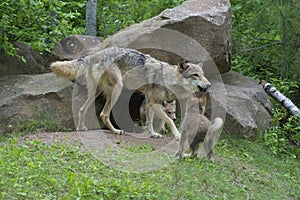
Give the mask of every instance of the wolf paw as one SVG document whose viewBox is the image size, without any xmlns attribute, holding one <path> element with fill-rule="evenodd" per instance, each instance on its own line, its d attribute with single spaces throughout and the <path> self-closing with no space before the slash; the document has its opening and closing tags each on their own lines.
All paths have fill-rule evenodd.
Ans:
<svg viewBox="0 0 300 200">
<path fill-rule="evenodd" d="M 181 136 L 182 135 L 178 134 L 176 135 L 175 136 L 175 140 L 178 141 L 180 140 Z"/>
<path fill-rule="evenodd" d="M 120 135 L 124 134 L 124 130 L 117 130 L 112 133 L 119 135 Z"/>
<path fill-rule="evenodd" d="M 78 127 L 77 126 L 76 131 L 87 131 L 89 129 L 85 126 L 81 126 L 83 127 Z"/>
<path fill-rule="evenodd" d="M 163 134 L 167 134 L 167 130 L 164 128 L 162 128 L 160 132 Z"/>
<path fill-rule="evenodd" d="M 173 153 L 173 157 L 175 157 L 177 159 L 181 159 L 182 157 L 182 153 L 181 153 L 177 151 L 174 155 Z"/>
<path fill-rule="evenodd" d="M 191 153 L 184 153 L 183 156 L 183 158 L 192 158 L 191 155 Z"/>
<path fill-rule="evenodd" d="M 152 132 L 150 136 L 152 138 L 162 138 L 164 137 L 160 134 L 155 132 Z"/>
</svg>

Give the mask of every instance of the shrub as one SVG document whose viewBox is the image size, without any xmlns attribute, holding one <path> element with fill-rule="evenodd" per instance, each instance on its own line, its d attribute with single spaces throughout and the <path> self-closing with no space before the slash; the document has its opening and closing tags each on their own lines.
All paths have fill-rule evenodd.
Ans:
<svg viewBox="0 0 300 200">
<path fill-rule="evenodd" d="M 17 51 L 13 45 L 16 41 L 28 43 L 33 49 L 37 49 L 41 52 L 50 52 L 56 42 L 70 35 L 77 34 L 85 34 L 85 24 L 86 0 L 75 1 L 67 0 L 24 0 L 16 1 L 4 0 L 0 5 L 0 48 L 8 55 L 15 56 Z M 106 37 L 127 26 L 152 17 L 158 14 L 164 9 L 173 7 L 183 2 L 183 0 L 158 0 L 142 1 L 138 0 L 112 1 L 104 0 L 98 2 L 98 11 L 97 15 L 98 31 L 98 36 Z"/>
<path fill-rule="evenodd" d="M 287 1 L 259 0 L 231 0 L 233 15 L 233 29 L 232 33 L 233 37 L 233 52 L 234 56 L 233 59 L 238 59 L 242 58 L 252 65 L 248 71 L 252 70 L 252 73 L 256 75 L 259 73 L 263 79 L 268 79 L 275 76 L 292 80 L 299 80 L 300 73 L 299 66 L 300 62 L 299 39 L 299 20 L 297 20 L 299 15 L 300 5 L 299 1 L 295 0 Z"/>
<path fill-rule="evenodd" d="M 295 116 L 291 116 L 286 119 L 285 120 L 286 116 L 284 112 L 278 109 L 274 109 L 274 117 L 272 121 L 273 126 L 270 129 L 265 132 L 264 137 L 265 144 L 269 147 L 274 155 L 278 155 L 279 153 L 283 153 L 291 156 L 295 158 L 299 158 L 300 154 L 300 148 L 299 150 L 300 142 L 300 117 L 299 115 Z M 281 122 L 284 121 L 284 123 Z"/>
<path fill-rule="evenodd" d="M 98 29 L 98 35 L 104 37 L 111 35 L 125 27 L 137 23 L 155 16 L 167 8 L 171 8 L 175 6 L 179 5 L 185 0 L 151 0 L 147 1 L 133 0 L 120 1 L 122 0 L 114 1 L 109 1 L 98 1 L 98 13 L 97 17 Z"/>
<path fill-rule="evenodd" d="M 273 118 L 271 123 L 272 127 L 269 130 L 265 131 L 264 138 L 265 143 L 271 150 L 274 155 L 278 155 L 279 153 L 283 153 L 289 155 L 295 158 L 300 156 L 300 148 L 299 150 L 300 142 L 300 115 L 295 116 L 291 115 L 277 102 L 272 99 L 273 104 L 277 107 L 273 111 Z M 274 78 L 271 79 L 272 84 L 276 89 L 280 91 L 284 91 L 285 95 L 290 99 L 298 88 L 297 82 L 293 81 L 282 80 Z"/>
<path fill-rule="evenodd" d="M 84 4 L 79 2 L 54 0 L 50 1 L 44 0 L 28 0 L 12 1 L 6 0 L 0 3 L 0 16 L 1 20 L 0 25 L 1 25 L 0 38 L 0 48 L 4 50 L 8 55 L 16 55 L 16 50 L 12 44 L 17 41 L 27 43 L 31 45 L 33 49 L 37 49 L 41 52 L 46 51 L 50 51 L 56 41 L 71 34 L 82 33 L 85 28 L 78 26 L 76 19 L 83 15 L 76 11 L 82 8 Z"/>
</svg>

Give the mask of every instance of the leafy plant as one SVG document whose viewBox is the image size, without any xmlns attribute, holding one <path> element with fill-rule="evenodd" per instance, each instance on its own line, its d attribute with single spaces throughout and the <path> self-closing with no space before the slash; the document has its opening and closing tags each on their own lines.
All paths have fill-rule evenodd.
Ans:
<svg viewBox="0 0 300 200">
<path fill-rule="evenodd" d="M 9 55 L 16 55 L 16 50 L 13 43 L 18 41 L 30 44 L 33 49 L 37 49 L 41 52 L 46 51 L 50 52 L 55 42 L 66 36 L 71 34 L 82 33 L 84 29 L 84 27 L 77 26 L 75 19 L 82 15 L 78 10 L 82 8 L 84 4 L 81 2 L 67 1 L 53 0 L 49 1 L 45 0 L 28 0 L 12 1 L 6 0 L 0 3 L 0 16 L 1 20 L 0 24 L 1 28 L 0 35 L 0 48 L 4 49 L 5 53 Z"/>
<path fill-rule="evenodd" d="M 273 110 L 274 116 L 272 120 L 272 125 L 273 125 L 270 129 L 265 132 L 264 136 L 264 140 L 265 144 L 269 147 L 274 155 L 278 155 L 282 153 L 289 155 L 295 158 L 299 158 L 300 154 L 300 117 L 299 115 L 295 116 L 291 116 L 286 119 L 286 112 L 278 109 Z"/>
<path fill-rule="evenodd" d="M 258 80 L 264 79 L 269 82 L 290 99 L 293 99 L 299 92 L 299 79 L 300 75 L 299 66 L 300 62 L 299 39 L 300 21 L 297 20 L 300 9 L 300 2 L 295 0 L 289 1 L 277 0 L 279 1 L 269 0 L 265 1 L 261 0 L 232 0 L 233 20 L 233 51 L 232 68 L 240 73 Z M 298 129 L 298 118 L 289 116 L 284 108 L 272 99 L 272 101 L 277 108 L 274 112 L 273 126 L 265 132 L 264 137 L 265 144 L 270 147 L 273 153 L 277 155 L 283 153 L 299 157 L 299 152 L 295 149 L 299 148 L 298 134 L 293 131 Z M 299 101 L 294 103 L 299 105 Z"/>
<path fill-rule="evenodd" d="M 246 70 L 256 76 L 260 76 L 261 79 L 268 79 L 275 76 L 283 79 L 298 80 L 300 76 L 299 66 L 300 62 L 299 40 L 300 42 L 299 33 L 300 21 L 298 19 L 300 8 L 300 3 L 296 0 L 287 1 L 281 0 L 276 1 L 272 0 L 262 1 L 264 0 L 233 0 L 231 1 L 233 13 L 233 55 L 234 53 L 233 64 L 235 59 L 246 61 L 248 65 L 241 68 L 243 73 Z M 249 69 L 244 69 L 249 67 Z"/>
<path fill-rule="evenodd" d="M 290 155 L 295 158 L 300 156 L 299 146 L 300 144 L 300 132 L 298 131 L 300 128 L 300 116 L 293 116 L 288 113 L 286 109 L 282 107 L 282 105 L 273 99 L 271 100 L 275 107 L 273 111 L 273 118 L 271 122 L 271 128 L 265 131 L 264 136 L 264 142 L 271 150 L 274 155 L 280 155 L 281 153 Z M 285 96 L 291 98 L 295 93 L 299 87 L 297 82 L 295 81 L 276 79 L 278 78 L 270 78 L 270 81 L 275 88 L 279 91 L 284 92 Z"/>
<path fill-rule="evenodd" d="M 77 34 L 85 34 L 85 22 L 86 0 L 75 1 L 67 0 L 24 0 L 16 1 L 4 0 L 0 5 L 0 24 L 1 28 L 0 33 L 0 47 L 8 55 L 15 56 L 17 51 L 13 44 L 16 42 L 24 42 L 29 44 L 34 49 L 36 49 L 42 53 L 45 51 L 50 52 L 56 42 L 70 35 Z M 103 0 L 105 1 L 98 1 L 98 36 L 106 37 L 113 34 L 126 26 L 136 23 L 154 16 L 166 8 L 175 6 L 180 4 L 184 0 L 178 0 L 174 1 L 168 0 L 166 1 L 162 0 L 140 1 L 139 0 L 113 1 Z"/>
<path fill-rule="evenodd" d="M 292 98 L 294 94 L 296 94 L 300 86 L 300 82 L 299 81 L 295 81 L 284 79 L 280 79 L 273 77 L 269 79 L 269 81 L 277 90 L 282 92 L 286 96 L 289 98 Z M 277 103 L 279 102 L 275 102 L 273 103 Z"/>
<path fill-rule="evenodd" d="M 122 0 L 114 1 L 110 1 L 104 0 L 106 1 L 98 1 L 98 18 L 97 16 L 98 24 L 98 35 L 104 37 L 111 35 L 125 27 L 137 23 L 155 16 L 165 9 L 167 8 L 171 8 L 177 5 L 179 5 L 185 0 L 178 0 L 174 1 L 168 0 L 151 0 L 147 1 L 133 0 L 120 1 Z"/>
</svg>

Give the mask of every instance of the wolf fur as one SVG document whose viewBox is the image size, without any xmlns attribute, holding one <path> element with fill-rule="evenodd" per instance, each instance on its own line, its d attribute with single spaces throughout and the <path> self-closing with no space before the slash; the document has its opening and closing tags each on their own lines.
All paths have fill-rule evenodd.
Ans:
<svg viewBox="0 0 300 200">
<path fill-rule="evenodd" d="M 163 109 L 166 114 L 174 121 L 176 120 L 176 100 L 174 100 L 170 102 L 165 100 L 162 105 L 163 105 Z M 140 118 L 141 126 L 144 127 L 147 125 L 147 121 L 146 118 L 148 110 L 146 106 L 146 102 L 144 99 L 139 109 Z M 158 129 L 162 133 L 166 133 L 165 124 L 165 122 L 164 121 L 160 119 L 160 123 Z"/>
<path fill-rule="evenodd" d="M 85 75 L 87 83 L 88 96 L 87 99 L 80 109 L 77 130 L 87 130 L 85 123 L 85 116 L 88 108 L 101 93 L 105 96 L 106 102 L 103 109 L 100 114 L 100 117 L 106 126 L 112 133 L 121 134 L 124 130 L 118 130 L 114 128 L 110 121 L 109 117 L 112 107 L 116 102 L 122 90 L 123 86 L 131 90 L 138 90 L 145 94 L 146 102 L 149 111 L 147 115 L 149 122 L 148 130 L 152 137 L 163 137 L 158 133 L 154 132 L 153 127 L 153 117 L 154 113 L 160 118 L 165 121 L 170 128 L 176 139 L 179 140 L 180 134 L 174 123 L 163 110 L 162 104 L 164 100 L 172 100 L 185 98 L 195 91 L 199 91 L 206 92 L 211 84 L 205 77 L 203 73 L 202 66 L 189 63 L 181 63 L 177 66 L 166 63 L 155 59 L 136 50 L 125 48 L 111 47 L 79 59 L 68 61 L 61 61 L 52 63 L 50 67 L 55 74 L 73 80 L 80 76 Z"/>
<path fill-rule="evenodd" d="M 199 147 L 200 142 L 204 142 L 203 146 L 208 158 L 211 158 L 213 151 L 213 146 L 215 138 L 219 135 L 222 129 L 223 125 L 223 120 L 220 118 L 216 118 L 212 124 L 201 112 L 201 107 L 203 107 L 203 99 L 205 96 L 199 97 L 195 96 L 191 96 L 187 101 L 186 113 L 184 118 L 182 127 L 183 129 L 177 152 L 176 151 L 175 156 L 182 157 L 196 158 Z M 190 148 L 191 152 L 190 154 L 184 154 L 184 150 L 186 141 L 187 140 L 189 148 Z"/>
<path fill-rule="evenodd" d="M 194 94 L 196 98 L 197 96 L 197 102 L 199 106 L 200 112 L 200 114 L 204 115 L 205 111 L 206 111 L 206 107 L 207 101 L 206 94 L 204 94 L 200 92 L 195 92 Z"/>
</svg>

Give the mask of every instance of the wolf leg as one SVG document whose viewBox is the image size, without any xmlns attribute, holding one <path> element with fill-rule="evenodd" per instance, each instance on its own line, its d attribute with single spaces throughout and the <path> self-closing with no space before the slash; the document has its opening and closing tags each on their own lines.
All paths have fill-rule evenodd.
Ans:
<svg viewBox="0 0 300 200">
<path fill-rule="evenodd" d="M 167 131 L 165 127 L 165 122 L 164 121 L 160 119 L 159 130 L 161 133 L 166 134 L 167 132 Z"/>
<path fill-rule="evenodd" d="M 87 80 L 87 88 L 88 90 L 87 99 L 80 109 L 79 112 L 79 119 L 78 124 L 76 130 L 88 130 L 86 126 L 85 125 L 85 119 L 86 113 L 91 104 L 94 103 L 95 100 L 96 84 L 93 79 L 89 76 L 89 74 L 88 72 L 86 76 Z"/>
<path fill-rule="evenodd" d="M 178 149 L 175 154 L 174 156 L 181 158 L 183 155 L 184 148 L 187 137 L 187 135 L 185 131 L 183 131 L 179 142 Z"/>
<path fill-rule="evenodd" d="M 204 141 L 202 148 L 203 148 L 206 155 L 209 159 L 212 157 L 214 147 L 215 143 L 219 137 L 222 131 L 223 124 L 223 120 L 221 118 L 217 117 L 210 126 L 206 135 Z"/>
<path fill-rule="evenodd" d="M 117 83 L 112 88 L 110 87 L 106 88 L 106 102 L 102 111 L 100 114 L 100 117 L 107 128 L 111 130 L 111 132 L 117 134 L 121 134 L 125 131 L 122 130 L 119 130 L 114 128 L 110 121 L 110 115 L 112 107 L 114 106 L 117 101 L 119 96 L 120 96 L 122 90 L 123 84 L 122 85 L 122 80 L 117 80 Z"/>
<path fill-rule="evenodd" d="M 180 138 L 180 134 L 175 125 L 172 119 L 163 111 L 162 107 L 163 106 L 159 104 L 155 104 L 151 106 L 153 107 L 152 108 L 155 114 L 160 118 L 165 121 L 171 130 L 171 131 L 175 137 L 176 140 L 179 140 Z"/>
<path fill-rule="evenodd" d="M 160 134 L 155 132 L 153 127 L 154 113 L 152 109 L 147 106 L 147 114 L 146 121 L 148 130 L 151 136 L 152 137 L 157 138 L 161 138 L 164 137 Z"/>
<path fill-rule="evenodd" d="M 193 147 L 191 149 L 192 152 L 191 153 L 189 156 L 189 158 L 193 158 L 192 159 L 196 157 L 197 157 L 197 155 L 199 147 L 199 143 L 197 144 Z"/>
<path fill-rule="evenodd" d="M 140 120 L 140 124 L 142 127 L 146 126 L 147 122 L 146 120 L 147 114 L 147 110 L 146 105 L 145 101 L 146 103 L 145 99 L 140 106 L 139 110 Z"/>
<path fill-rule="evenodd" d="M 78 131 L 83 130 L 85 131 L 89 129 L 85 126 L 85 117 L 87 110 L 94 101 L 95 99 L 93 94 L 93 96 L 89 96 L 85 103 L 83 105 L 80 109 L 79 114 L 79 120 L 76 130 Z"/>
</svg>

